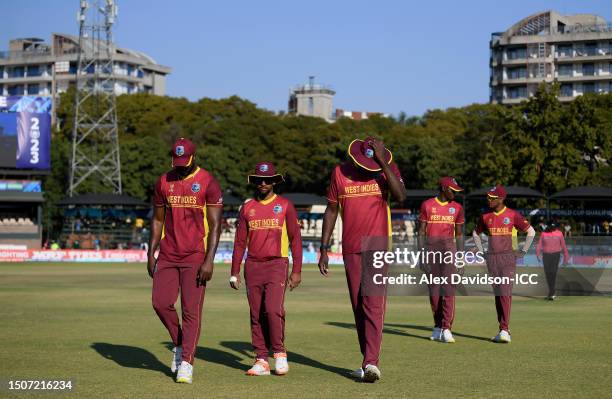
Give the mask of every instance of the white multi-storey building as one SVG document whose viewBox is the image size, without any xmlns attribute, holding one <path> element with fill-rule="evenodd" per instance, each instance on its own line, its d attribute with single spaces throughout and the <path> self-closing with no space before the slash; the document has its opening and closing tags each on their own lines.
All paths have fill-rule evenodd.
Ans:
<svg viewBox="0 0 612 399">
<path fill-rule="evenodd" d="M 490 103 L 515 104 L 533 95 L 542 81 L 549 83 L 556 82 L 560 84 L 560 101 L 570 101 L 583 93 L 603 93 L 612 92 L 612 25 L 599 15 L 583 14 L 564 16 L 552 11 L 546 11 L 528 17 L 520 21 L 504 32 L 493 33 L 490 42 Z"/>
<path fill-rule="evenodd" d="M 60 93 L 66 91 L 68 87 L 75 84 L 76 76 L 78 52 L 78 37 L 69 35 L 56 33 L 52 35 L 52 41 L 50 45 L 38 38 L 32 38 L 14 39 L 10 41 L 8 51 L 0 52 L 0 95 L 5 96 L 19 95 L 50 96 L 55 97 Z M 116 47 L 114 54 L 115 94 L 150 93 L 157 95 L 165 95 L 165 85 L 166 75 L 172 71 L 169 67 L 157 64 L 151 57 L 137 51 Z"/>
</svg>

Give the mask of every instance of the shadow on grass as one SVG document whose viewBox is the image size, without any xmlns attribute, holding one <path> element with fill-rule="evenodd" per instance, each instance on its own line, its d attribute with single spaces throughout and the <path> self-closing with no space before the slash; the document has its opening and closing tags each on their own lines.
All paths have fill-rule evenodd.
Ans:
<svg viewBox="0 0 612 399">
<path fill-rule="evenodd" d="M 385 323 L 383 333 L 410 337 L 429 341 L 430 340 L 429 336 L 417 335 L 404 330 L 407 329 L 417 330 L 431 332 L 432 328 L 428 326 L 424 326 L 405 324 L 401 324 Z M 455 336 L 472 339 L 490 342 L 489 338 L 460 333 L 453 331 L 453 335 Z M 332 326 L 350 329 L 355 329 L 355 325 L 353 323 L 337 322 L 328 322 L 325 324 Z"/>
<path fill-rule="evenodd" d="M 323 363 L 319 361 L 292 351 L 287 352 L 288 359 L 290 363 L 295 363 L 326 371 L 332 373 L 351 379 L 350 374 L 351 370 Z M 232 350 L 248 358 L 252 358 L 252 347 L 251 343 L 240 341 L 222 341 L 220 344 L 224 347 Z"/>
<path fill-rule="evenodd" d="M 251 367 L 242 363 L 243 358 L 222 350 L 211 348 L 197 347 L 196 349 L 195 358 L 208 362 L 217 364 L 244 371 L 248 370 Z M 167 349 L 171 351 L 173 348 L 173 343 L 169 342 L 163 342 Z"/>
<path fill-rule="evenodd" d="M 162 363 L 150 352 L 141 348 L 130 346 L 96 342 L 90 346 L 103 357 L 113 361 L 119 366 L 129 368 L 136 368 L 161 372 L 169 377 L 173 378 L 174 376 L 168 365 Z"/>
</svg>

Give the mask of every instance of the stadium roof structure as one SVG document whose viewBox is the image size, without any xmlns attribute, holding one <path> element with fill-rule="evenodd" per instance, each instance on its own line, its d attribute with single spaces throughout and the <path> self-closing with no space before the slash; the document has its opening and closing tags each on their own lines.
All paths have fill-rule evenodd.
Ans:
<svg viewBox="0 0 612 399">
<path fill-rule="evenodd" d="M 286 193 L 281 196 L 289 200 L 296 206 L 303 206 L 322 205 L 326 205 L 328 201 L 325 197 L 319 196 L 314 194 L 306 193 Z"/>
<path fill-rule="evenodd" d="M 580 187 L 569 188 L 561 191 L 550 196 L 549 199 L 554 200 L 612 200 L 612 188 L 607 187 L 591 186 L 582 186 Z"/>
<path fill-rule="evenodd" d="M 86 194 L 77 195 L 73 197 L 67 197 L 58 202 L 59 206 L 81 205 L 110 206 L 116 206 L 120 205 L 124 206 L 145 207 L 150 207 L 149 203 L 137 199 L 124 194 L 98 193 L 88 193 Z"/>
<path fill-rule="evenodd" d="M 536 190 L 532 189 L 528 187 L 518 186 L 504 186 L 508 198 L 545 198 L 544 194 Z M 491 188 L 482 188 L 470 192 L 467 195 L 468 198 L 480 197 L 484 197 Z"/>
<path fill-rule="evenodd" d="M 18 192 L 4 191 L 0 191 L 0 202 L 27 203 L 40 203 L 44 202 L 43 192 Z"/>
</svg>

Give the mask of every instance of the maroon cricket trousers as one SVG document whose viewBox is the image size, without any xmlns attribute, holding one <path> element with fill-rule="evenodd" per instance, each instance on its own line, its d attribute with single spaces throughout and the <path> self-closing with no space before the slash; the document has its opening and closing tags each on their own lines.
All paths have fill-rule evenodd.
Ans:
<svg viewBox="0 0 612 399">
<path fill-rule="evenodd" d="M 369 364 L 378 366 L 382 341 L 386 303 L 386 296 L 382 295 L 363 296 L 361 284 L 362 274 L 362 254 L 350 254 L 344 253 L 343 257 L 350 298 L 361 352 L 363 356 L 362 368 Z"/>
<path fill-rule="evenodd" d="M 288 271 L 288 258 L 281 258 L 265 261 L 256 261 L 246 258 L 244 274 L 250 313 L 250 319 L 252 343 L 257 358 L 267 360 L 270 352 L 285 353 L 284 341 L 285 319 L 284 301 Z"/>
<path fill-rule="evenodd" d="M 499 325 L 499 329 L 509 331 L 509 327 L 512 298 L 512 289 L 513 283 L 507 284 L 498 284 L 492 286 L 495 297 L 495 303 Z M 488 272 L 491 277 L 503 277 L 514 278 L 516 271 L 516 256 L 511 252 L 498 253 L 488 254 L 486 259 Z"/>
<path fill-rule="evenodd" d="M 200 334 L 202 309 L 205 295 L 205 286 L 200 286 L 197 282 L 197 272 L 200 265 L 179 265 L 159 264 L 153 276 L 152 304 L 155 311 L 168 331 L 175 346 L 182 346 L 182 360 L 193 364 L 196 349 Z M 179 318 L 175 308 L 175 304 L 180 291 L 182 315 L 181 313 L 182 327 L 179 322 Z"/>
<path fill-rule="evenodd" d="M 434 320 L 435 327 L 443 329 L 451 329 L 455 315 L 455 287 L 450 283 L 452 274 L 455 269 L 452 263 L 447 264 L 443 263 L 432 263 L 430 266 L 430 277 L 444 277 L 448 278 L 449 284 L 430 284 L 429 287 L 430 294 L 429 298 Z"/>
</svg>

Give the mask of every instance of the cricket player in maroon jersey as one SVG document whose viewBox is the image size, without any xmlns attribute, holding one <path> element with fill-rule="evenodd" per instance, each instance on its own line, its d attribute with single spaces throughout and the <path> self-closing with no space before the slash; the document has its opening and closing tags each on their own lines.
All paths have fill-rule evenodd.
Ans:
<svg viewBox="0 0 612 399">
<path fill-rule="evenodd" d="M 355 139 L 349 146 L 348 153 L 350 160 L 337 166 L 332 173 L 327 195 L 328 203 L 324 216 L 318 268 L 323 276 L 329 276 L 328 254 L 332 232 L 340 209 L 343 223 L 342 242 L 343 257 L 350 298 L 354 314 L 357 333 L 363 360 L 361 367 L 351 375 L 366 382 L 374 382 L 379 379 L 381 374 L 378 367 L 386 302 L 386 296 L 364 296 L 360 285 L 362 272 L 362 255 L 367 251 L 362 246 L 362 239 L 369 237 L 385 237 L 386 244 L 384 250 L 388 249 L 388 242 L 391 236 L 391 226 L 389 200 L 391 194 L 400 204 L 405 200 L 406 194 L 403 181 L 396 165 L 392 161 L 392 154 L 381 141 L 369 137 L 364 140 Z"/>
<path fill-rule="evenodd" d="M 454 253 L 458 250 L 463 252 L 463 237 L 462 226 L 464 222 L 464 211 L 462 206 L 454 200 L 455 193 L 464 191 L 453 177 L 442 177 L 439 182 L 439 195 L 423 202 L 420 209 L 419 220 L 419 248 L 426 247 L 427 251 L 438 252 L 444 257 L 446 250 Z M 454 344 L 455 340 L 451 332 L 452 325 L 455 315 L 455 296 L 454 287 L 449 285 L 435 285 L 430 287 L 430 301 L 435 325 L 430 340 Z M 455 271 L 454 264 L 439 263 L 439 259 L 425 266 L 429 274 L 434 277 L 450 277 Z"/>
<path fill-rule="evenodd" d="M 148 273 L 153 279 L 152 303 L 156 312 L 169 333 L 174 345 L 171 370 L 177 373 L 176 381 L 180 383 L 192 383 L 194 355 L 200 334 L 202 309 L 207 281 L 211 279 L 213 272 L 213 262 L 220 235 L 220 224 L 222 212 L 222 194 L 219 184 L 209 172 L 196 165 L 196 145 L 187 139 L 179 138 L 172 147 L 172 170 L 161 176 L 157 182 L 153 199 L 154 211 L 151 223 L 151 234 L 148 253 Z M 180 291 L 181 296 L 182 326 L 174 306 Z M 159 246 L 159 254 L 157 259 L 153 256 Z"/>
<path fill-rule="evenodd" d="M 497 185 L 487 192 L 488 205 L 491 210 L 480 217 L 473 233 L 474 240 L 478 250 L 484 253 L 480 234 L 484 232 L 489 236 L 488 252 L 485 257 L 489 275 L 493 277 L 505 277 L 514 278 L 516 270 L 516 258 L 524 256 L 528 251 L 535 236 L 535 231 L 526 218 L 516 211 L 506 207 L 504 203 L 506 192 L 503 186 Z M 499 343 L 511 343 L 511 337 L 509 330 L 510 315 L 512 298 L 512 284 L 493 285 L 495 297 L 495 302 L 499 327 L 499 333 L 492 340 Z M 527 233 L 527 237 L 521 250 L 516 250 L 517 229 Z"/>
<path fill-rule="evenodd" d="M 248 180 L 256 189 L 254 198 L 246 201 L 241 208 L 238 225 L 235 236 L 230 282 L 231 287 L 237 290 L 241 286 L 240 269 L 245 250 L 248 249 L 244 273 L 250 312 L 252 343 L 256 356 L 255 363 L 246 375 L 257 376 L 270 375 L 268 357 L 271 350 L 275 360 L 275 374 L 280 375 L 288 374 L 289 368 L 284 341 L 285 320 L 284 299 L 287 285 L 292 290 L 301 283 L 302 249 L 301 235 L 296 210 L 290 201 L 274 193 L 273 187 L 284 180 L 282 175 L 276 173 L 274 165 L 268 162 L 263 162 L 256 165 L 254 174 L 248 176 Z M 288 264 L 289 248 L 291 248 L 293 263 L 292 273 L 288 276 Z"/>
</svg>

